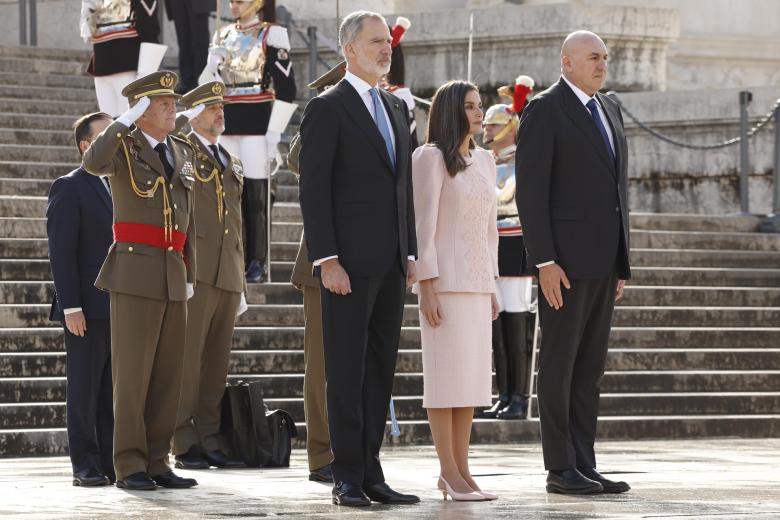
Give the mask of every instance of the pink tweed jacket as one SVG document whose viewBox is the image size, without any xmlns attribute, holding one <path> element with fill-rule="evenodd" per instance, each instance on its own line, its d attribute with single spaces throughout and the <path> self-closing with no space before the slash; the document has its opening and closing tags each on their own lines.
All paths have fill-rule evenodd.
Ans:
<svg viewBox="0 0 780 520">
<path fill-rule="evenodd" d="M 496 224 L 497 205 L 495 193 L 496 177 L 496 166 L 492 155 L 489 151 L 479 148 L 473 150 L 466 169 L 451 177 L 446 170 L 442 154 L 435 145 L 425 144 L 414 151 L 412 160 L 414 199 L 418 253 L 416 271 L 418 280 L 432 279 L 435 292 L 468 292 L 495 293 L 495 279 L 499 276 L 497 256 L 498 250 L 498 236 Z M 412 291 L 418 292 L 420 286 L 416 283 Z"/>
</svg>

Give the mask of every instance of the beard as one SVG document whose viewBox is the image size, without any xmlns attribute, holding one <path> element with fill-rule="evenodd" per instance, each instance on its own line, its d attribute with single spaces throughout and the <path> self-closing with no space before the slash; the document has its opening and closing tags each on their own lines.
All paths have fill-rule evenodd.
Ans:
<svg viewBox="0 0 780 520">
<path fill-rule="evenodd" d="M 384 76 L 389 73 L 391 66 L 390 61 L 386 66 L 381 65 L 374 61 L 362 55 L 358 55 L 357 63 L 360 68 L 369 72 L 376 76 Z"/>
</svg>

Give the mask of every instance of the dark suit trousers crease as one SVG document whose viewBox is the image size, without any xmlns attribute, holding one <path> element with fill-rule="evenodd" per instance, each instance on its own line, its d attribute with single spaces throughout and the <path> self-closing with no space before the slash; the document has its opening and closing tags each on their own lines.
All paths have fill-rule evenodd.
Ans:
<svg viewBox="0 0 780 520">
<path fill-rule="evenodd" d="M 69 452 L 74 473 L 91 467 L 107 473 L 113 473 L 113 425 L 110 326 L 109 320 L 86 320 L 87 330 L 84 337 L 73 335 L 65 328 L 66 364 L 67 389 L 66 394 L 67 428 Z"/>
<path fill-rule="evenodd" d="M 188 1 L 183 2 L 172 2 L 171 4 L 179 51 L 179 63 L 181 78 L 185 91 L 189 91 L 198 85 L 198 79 L 207 61 L 210 37 L 209 30 L 209 13 L 194 13 Z"/>
<path fill-rule="evenodd" d="M 393 383 L 403 311 L 405 288 L 405 278 L 395 261 L 391 269 L 381 277 L 350 277 L 352 293 L 345 296 L 336 295 L 323 288 L 321 292 L 325 360 L 328 421 L 334 459 L 332 465 L 334 481 L 366 486 L 384 482 L 384 477 L 379 459 L 379 454 L 383 440 Z"/>
<path fill-rule="evenodd" d="M 610 278 L 590 280 L 573 279 L 571 290 L 563 289 L 564 308 L 556 311 L 541 299 L 539 305 L 542 334 L 538 382 L 538 396 L 545 469 L 558 470 L 577 467 L 596 467 L 594 447 L 599 406 L 600 382 L 603 377 L 612 318 L 617 278 L 614 274 Z"/>
</svg>

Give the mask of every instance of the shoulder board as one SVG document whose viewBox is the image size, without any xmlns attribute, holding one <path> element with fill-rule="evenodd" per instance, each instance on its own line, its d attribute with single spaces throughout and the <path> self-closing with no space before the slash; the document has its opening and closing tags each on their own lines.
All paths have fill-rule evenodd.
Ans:
<svg viewBox="0 0 780 520">
<path fill-rule="evenodd" d="M 189 146 L 193 146 L 189 139 L 185 136 L 181 134 L 173 134 L 169 136 L 173 140 Z"/>
<path fill-rule="evenodd" d="M 268 32 L 266 40 L 267 45 L 282 49 L 289 50 L 291 49 L 288 32 L 286 28 L 282 26 L 274 24 L 270 24 L 267 30 Z"/>
</svg>

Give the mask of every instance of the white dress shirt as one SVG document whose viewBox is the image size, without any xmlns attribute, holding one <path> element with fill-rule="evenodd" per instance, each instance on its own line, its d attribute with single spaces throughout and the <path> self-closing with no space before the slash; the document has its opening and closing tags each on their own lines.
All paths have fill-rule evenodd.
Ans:
<svg viewBox="0 0 780 520">
<path fill-rule="evenodd" d="M 219 145 L 219 138 L 217 138 L 216 142 L 212 143 L 206 138 L 194 130 L 193 132 L 198 138 L 203 145 L 213 153 L 213 150 L 209 147 L 213 144 L 217 144 L 218 155 L 217 159 L 224 165 L 227 166 L 229 162 L 229 158 L 225 154 L 225 153 Z"/>
<path fill-rule="evenodd" d="M 596 96 L 589 96 L 579 88 L 562 75 L 561 77 L 572 90 L 583 105 L 589 117 L 593 117 L 586 104 L 592 99 L 595 100 L 599 116 L 606 131 L 613 153 L 615 154 L 614 139 L 611 127 L 601 104 Z M 548 261 L 536 265 L 537 269 L 545 266 L 554 264 L 556 261 Z"/>
<path fill-rule="evenodd" d="M 377 115 L 374 109 L 374 103 L 370 91 L 373 88 L 378 90 L 378 85 L 373 86 L 354 74 L 347 70 L 345 74 L 344 79 L 356 90 L 373 120 L 377 122 Z M 387 127 L 390 131 L 390 135 L 394 151 L 396 146 L 394 133 L 392 124 L 386 110 L 386 108 L 382 102 L 380 96 L 380 105 L 382 109 L 382 117 L 386 120 Z M 314 261 L 312 265 L 318 266 L 326 261 L 334 258 L 338 258 L 338 254 L 333 256 L 325 257 Z M 414 260 L 414 256 L 408 255 L 409 260 Z"/>
<path fill-rule="evenodd" d="M 162 142 L 166 145 L 166 157 L 170 165 L 173 166 L 174 164 L 173 156 L 170 147 L 167 142 L 167 137 L 165 141 L 159 141 L 154 138 L 146 133 L 142 131 L 141 132 L 147 140 L 152 148 L 154 150 L 157 145 Z"/>
</svg>

